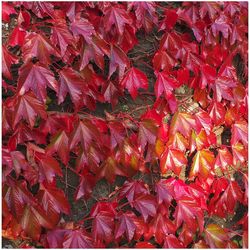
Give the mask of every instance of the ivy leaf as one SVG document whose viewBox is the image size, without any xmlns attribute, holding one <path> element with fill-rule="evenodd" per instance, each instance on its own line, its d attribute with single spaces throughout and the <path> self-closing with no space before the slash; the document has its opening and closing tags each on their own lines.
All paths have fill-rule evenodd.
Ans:
<svg viewBox="0 0 250 250">
<path fill-rule="evenodd" d="M 58 86 L 53 73 L 42 65 L 43 64 L 38 63 L 34 64 L 31 61 L 26 63 L 19 69 L 18 87 L 19 89 L 19 94 L 22 95 L 29 90 L 32 90 L 38 99 L 44 103 L 46 102 L 47 95 L 46 91 L 46 87 L 48 86 L 56 92 L 58 92 Z"/>
<path fill-rule="evenodd" d="M 113 110 L 115 106 L 118 102 L 119 91 L 117 87 L 116 87 L 112 81 L 108 81 L 108 83 L 107 81 L 105 85 L 104 83 L 102 90 L 103 88 L 103 93 L 104 99 L 106 102 L 111 103 Z"/>
<path fill-rule="evenodd" d="M 62 177 L 63 176 L 62 171 L 58 162 L 52 157 L 48 155 L 44 154 L 37 156 L 39 160 L 40 174 L 40 181 L 46 180 L 48 183 L 52 183 L 53 182 L 56 175 L 56 174 Z"/>
<path fill-rule="evenodd" d="M 60 76 L 59 80 L 60 86 L 59 84 L 58 100 L 58 104 L 61 104 L 64 100 L 66 96 L 67 93 L 69 93 L 72 101 L 77 109 L 81 106 L 83 97 L 83 91 L 86 84 L 79 74 L 71 68 L 65 68 L 59 72 L 59 76 Z"/>
<path fill-rule="evenodd" d="M 210 2 L 207 3 L 205 2 L 200 4 L 202 5 L 201 6 L 199 12 L 201 18 L 204 19 L 207 13 L 208 15 L 212 21 L 213 20 L 214 20 L 216 16 L 217 16 L 220 11 L 220 3 Z"/>
<path fill-rule="evenodd" d="M 14 28 L 10 36 L 9 35 L 9 39 L 8 44 L 13 47 L 16 46 L 20 46 L 21 48 L 24 44 L 26 33 L 26 31 L 24 29 L 17 26 L 17 27 Z"/>
<path fill-rule="evenodd" d="M 107 243 L 111 242 L 113 238 L 114 218 L 111 212 L 101 211 L 95 216 L 93 220 L 92 231 L 93 237 L 95 241 L 104 241 Z"/>
<path fill-rule="evenodd" d="M 221 76 L 222 77 L 217 78 L 215 82 L 212 86 L 215 92 L 215 97 L 217 102 L 221 102 L 222 98 L 226 99 L 227 100 L 232 101 L 233 99 L 233 94 L 232 89 L 236 87 L 236 82 L 230 78 L 229 77 L 225 77 Z"/>
<path fill-rule="evenodd" d="M 24 211 L 22 215 L 19 219 L 20 224 L 23 230 L 34 240 L 39 240 L 41 232 L 41 226 L 42 226 L 48 229 L 52 229 L 54 227 L 53 226 L 46 215 L 43 210 L 38 207 L 35 208 L 35 207 L 29 205 L 25 205 Z"/>
<path fill-rule="evenodd" d="M 207 64 L 205 64 L 201 66 L 201 79 L 200 84 L 201 82 L 200 86 L 202 90 L 203 89 L 207 86 L 213 85 L 215 81 L 216 77 L 216 69 L 213 67 Z"/>
<path fill-rule="evenodd" d="M 118 46 L 112 45 L 111 46 L 110 58 L 109 75 L 109 79 L 111 76 L 116 70 L 118 67 L 118 74 L 120 80 L 123 76 L 126 68 L 129 68 L 130 64 L 129 60 L 127 56 Z"/>
<path fill-rule="evenodd" d="M 161 71 L 166 71 L 170 72 L 174 66 L 175 67 L 177 65 L 177 61 L 168 53 L 165 51 L 161 50 L 161 51 L 156 52 L 154 57 L 153 59 L 153 63 L 154 69 L 158 71 L 163 70 Z"/>
<path fill-rule="evenodd" d="M 134 100 L 137 96 L 137 90 L 140 88 L 147 89 L 148 87 L 148 80 L 146 75 L 135 67 L 132 67 L 126 74 L 124 78 L 122 80 L 120 84 L 128 90 Z"/>
<path fill-rule="evenodd" d="M 215 161 L 214 154 L 210 151 L 206 149 L 201 149 L 203 150 L 198 150 L 193 159 L 189 176 L 191 178 L 195 176 L 198 176 L 203 178 L 207 178 L 210 173 L 213 173 L 213 170 Z"/>
<path fill-rule="evenodd" d="M 176 175 L 179 175 L 181 173 L 182 167 L 183 167 L 187 164 L 187 160 L 183 152 L 180 151 L 175 149 L 166 148 L 166 149 L 163 153 L 160 158 L 160 164 L 161 172 L 162 174 L 166 174 L 168 170 L 172 170 Z"/>
<path fill-rule="evenodd" d="M 123 125 L 119 122 L 115 121 L 112 121 L 108 123 L 108 126 L 110 131 L 111 147 L 114 148 L 118 145 L 120 145 L 124 139 L 125 135 L 125 129 Z"/>
<path fill-rule="evenodd" d="M 212 128 L 212 122 L 211 118 L 208 113 L 202 110 L 198 112 L 195 115 L 196 124 L 198 129 L 197 133 L 198 132 L 200 132 L 203 127 L 204 129 L 206 133 L 206 134 L 210 134 L 210 132 Z"/>
<path fill-rule="evenodd" d="M 65 22 L 63 22 L 59 19 L 55 19 L 54 23 L 53 21 L 53 26 L 52 30 L 51 41 L 54 43 L 52 44 L 56 44 L 60 47 L 61 57 L 65 57 L 64 56 L 69 45 L 74 45 L 75 41 L 73 36 L 72 35 L 69 31 L 67 26 Z"/>
<path fill-rule="evenodd" d="M 3 51 L 2 58 L 2 72 L 4 76 L 5 77 L 9 79 L 12 79 L 11 69 L 11 65 L 14 64 L 18 63 L 18 58 L 10 53 L 6 47 L 4 46 L 2 46 L 2 53 Z"/>
<path fill-rule="evenodd" d="M 131 2 L 129 7 L 133 7 L 135 10 L 136 20 L 136 24 L 138 28 L 139 28 L 143 27 L 147 33 L 151 33 L 150 32 L 152 29 L 154 24 L 158 25 L 157 24 L 158 20 L 156 13 L 156 4 L 152 2 Z"/>
<path fill-rule="evenodd" d="M 206 234 L 205 240 L 208 245 L 212 248 L 225 248 L 229 239 L 229 237 L 226 231 L 226 230 L 215 224 L 208 224 L 205 230 L 205 236 Z"/>
<path fill-rule="evenodd" d="M 40 63 L 47 65 L 51 63 L 50 55 L 57 56 L 55 57 L 60 57 L 60 55 L 56 48 L 51 44 L 49 40 L 42 35 L 34 32 L 32 32 L 26 34 L 25 40 L 24 44 L 22 48 L 23 56 L 24 61 L 26 62 L 33 58 L 33 57 L 37 57 L 38 58 Z"/>
<path fill-rule="evenodd" d="M 80 53 L 81 55 L 81 61 L 80 70 L 84 69 L 86 66 L 87 65 L 89 64 L 90 60 L 94 60 L 97 65 L 103 70 L 105 65 L 104 62 L 104 55 L 110 56 L 110 48 L 107 42 L 96 35 L 92 35 L 92 41 L 89 45 L 86 41 L 82 47 L 82 49 Z"/>
<path fill-rule="evenodd" d="M 173 94 L 173 90 L 179 86 L 179 84 L 175 78 L 171 77 L 169 73 L 162 71 L 157 74 L 157 79 L 155 85 L 155 89 L 156 97 L 159 98 L 163 92 L 167 101 Z"/>
<path fill-rule="evenodd" d="M 88 234 L 88 233 L 81 229 L 74 229 L 72 230 L 68 230 L 64 233 L 63 240 L 63 245 L 62 243 L 63 248 L 93 248 L 93 245 L 91 237 Z"/>
<path fill-rule="evenodd" d="M 242 142 L 246 148 L 248 145 L 248 124 L 244 119 L 240 119 L 242 120 L 237 121 L 233 124 L 231 129 L 232 133 L 232 135 L 231 144 L 234 145 L 239 142 Z"/>
<path fill-rule="evenodd" d="M 134 247 L 135 248 L 143 249 L 142 248 L 144 249 L 145 247 L 146 249 L 149 248 L 154 248 L 156 247 L 149 242 L 142 241 L 144 242 L 137 242 Z"/>
<path fill-rule="evenodd" d="M 93 25 L 86 19 L 84 18 L 77 18 L 71 23 L 70 28 L 74 36 L 82 35 L 87 42 L 91 43 L 91 37 L 95 32 Z"/>
<path fill-rule="evenodd" d="M 94 139 L 100 138 L 99 136 L 99 132 L 90 120 L 86 119 L 85 119 L 81 121 L 80 120 L 78 124 L 71 135 L 70 142 L 70 149 L 71 149 L 79 142 L 81 142 L 82 146 L 86 149 L 90 146 L 91 141 Z"/>
<path fill-rule="evenodd" d="M 209 115 L 214 123 L 215 125 L 219 125 L 224 123 L 224 120 L 226 112 L 224 106 L 219 102 L 213 101 L 208 108 L 208 111 Z"/>
<path fill-rule="evenodd" d="M 95 177 L 92 174 L 88 173 L 84 173 L 80 178 L 80 182 L 77 189 L 75 193 L 75 200 L 79 200 L 81 198 L 89 198 L 91 193 L 92 193 L 94 187 L 96 183 Z"/>
<path fill-rule="evenodd" d="M 126 237 L 130 242 L 133 238 L 137 227 L 134 221 L 136 218 L 135 214 L 133 212 L 129 211 L 122 213 L 119 215 L 118 216 L 118 223 L 116 224 L 115 235 L 115 239 L 117 239 L 122 236 L 123 236 L 124 233 L 126 233 Z"/>
<path fill-rule="evenodd" d="M 116 7 L 117 6 L 110 6 L 110 8 L 106 8 L 108 9 L 104 12 L 103 22 L 104 24 L 104 28 L 106 32 L 110 32 L 112 29 L 113 24 L 115 26 L 118 33 L 121 37 L 123 35 L 125 26 L 126 24 L 131 25 L 132 25 L 132 20 L 129 15 L 124 9 Z"/>
<path fill-rule="evenodd" d="M 168 180 L 161 179 L 160 181 L 155 184 L 155 190 L 157 194 L 157 198 L 158 204 L 161 204 L 163 202 L 167 205 L 171 204 L 172 198 L 173 200 L 172 191 L 172 183 Z"/>
<path fill-rule="evenodd" d="M 156 203 L 155 199 L 152 195 L 146 194 L 145 195 L 141 195 L 137 197 L 136 198 L 131 205 L 138 211 L 142 214 L 143 217 L 145 222 L 147 221 L 148 216 L 150 216 L 154 217 L 156 214 Z"/>
<path fill-rule="evenodd" d="M 25 8 L 30 10 L 36 15 L 40 18 L 44 18 L 44 16 L 49 16 L 53 17 L 54 11 L 54 4 L 53 4 L 49 2 L 26 2 L 22 4 Z"/>
<path fill-rule="evenodd" d="M 238 161 L 243 163 L 247 161 L 247 154 L 248 156 L 247 148 L 244 147 L 244 145 L 238 142 L 238 143 L 232 145 L 233 157 L 233 164 L 236 165 Z"/>
<path fill-rule="evenodd" d="M 23 118 L 24 119 L 29 123 L 30 127 L 34 127 L 35 123 L 35 117 L 39 115 L 42 119 L 46 119 L 47 115 L 44 105 L 38 100 L 37 99 L 32 92 L 28 92 L 23 95 L 16 96 L 15 99 L 12 99 L 14 108 L 14 114 L 13 112 L 14 118 L 13 123 L 13 127 L 15 127 L 19 121 Z"/>
<path fill-rule="evenodd" d="M 168 248 L 173 249 L 177 248 L 179 249 L 184 247 L 182 242 L 179 240 L 178 239 L 174 234 L 169 234 L 167 235 L 166 236 L 164 242 L 163 248 Z"/>
<path fill-rule="evenodd" d="M 55 134 L 51 140 L 50 144 L 46 147 L 46 151 L 48 155 L 52 155 L 56 152 L 57 152 L 62 161 L 65 165 L 68 163 L 69 159 L 69 145 L 68 141 L 69 141 L 67 134 L 63 131 L 59 131 L 56 135 Z"/>
<path fill-rule="evenodd" d="M 215 169 L 219 167 L 220 167 L 224 170 L 227 169 L 228 166 L 233 165 L 233 159 L 232 155 L 226 147 L 218 149 L 218 155 L 216 157 L 215 165 Z"/>
<path fill-rule="evenodd" d="M 243 193 L 240 188 L 237 182 L 235 181 L 231 181 L 228 183 L 227 181 L 227 187 L 222 189 L 223 193 L 221 194 L 217 200 L 216 201 L 217 196 L 216 196 L 211 199 L 210 210 L 211 211 L 212 211 L 217 215 L 223 218 L 224 217 L 228 214 L 233 214 L 235 210 L 236 204 L 238 202 L 243 202 Z"/>
<path fill-rule="evenodd" d="M 191 114 L 179 112 L 176 112 L 172 118 L 170 128 L 170 135 L 174 135 L 177 132 L 179 132 L 188 139 L 191 134 L 191 130 L 196 128 L 196 122 L 194 118 Z"/>
<path fill-rule="evenodd" d="M 119 197 L 122 198 L 126 197 L 131 204 L 134 200 L 135 200 L 137 196 L 144 194 L 149 194 L 149 192 L 147 188 L 143 182 L 142 181 L 134 180 L 132 181 L 126 181 L 123 185 L 119 193 Z"/>
<path fill-rule="evenodd" d="M 230 25 L 230 21 L 229 21 L 227 16 L 223 14 L 219 14 L 221 15 L 217 18 L 216 18 L 214 22 L 211 26 L 212 32 L 215 37 L 221 32 L 224 38 L 227 39 L 232 30 L 231 29 Z"/>
<path fill-rule="evenodd" d="M 148 237 L 152 238 L 150 237 L 154 236 L 157 243 L 162 244 L 167 234 L 174 234 L 176 230 L 175 226 L 172 221 L 161 214 L 159 213 L 157 216 L 152 219 L 149 225 L 149 230 L 147 236 Z"/>
<path fill-rule="evenodd" d="M 63 191 L 52 186 L 53 185 L 42 184 L 42 185 L 37 195 L 37 198 L 42 205 L 43 208 L 46 213 L 46 216 L 51 219 L 50 220 L 53 225 L 56 225 L 58 222 L 60 217 L 59 217 L 61 212 L 68 214 L 70 213 L 70 206 L 67 200 Z"/>
<path fill-rule="evenodd" d="M 2 5 L 2 20 L 5 22 L 9 22 L 10 20 L 10 15 L 15 14 L 16 14 L 16 12 L 12 4 L 13 3 L 3 2 Z"/>
<path fill-rule="evenodd" d="M 178 228 L 184 222 L 194 233 L 197 229 L 197 221 L 201 230 L 199 231 L 203 231 L 204 218 L 202 209 L 200 207 L 194 199 L 190 197 L 182 197 L 182 198 L 178 200 L 177 207 L 174 214 L 176 221 L 176 227 Z"/>
<path fill-rule="evenodd" d="M 168 141 L 166 145 L 171 148 L 182 151 L 183 152 L 185 152 L 189 147 L 188 141 L 181 133 L 177 132 L 175 133 L 170 136 Z"/>
<path fill-rule="evenodd" d="M 125 176 L 127 176 L 127 173 L 123 170 L 119 164 L 115 159 L 113 156 L 109 156 L 103 163 L 100 168 L 100 170 L 98 173 L 98 178 L 100 178 L 105 177 L 110 183 L 114 183 L 116 175 Z"/>
<path fill-rule="evenodd" d="M 142 149 L 143 151 L 144 149 L 148 142 L 148 144 L 154 145 L 157 137 L 157 134 L 158 130 L 157 125 L 154 120 L 150 119 L 144 119 L 144 120 L 140 122 L 139 132 L 138 137 L 139 144 L 141 145 Z"/>
</svg>

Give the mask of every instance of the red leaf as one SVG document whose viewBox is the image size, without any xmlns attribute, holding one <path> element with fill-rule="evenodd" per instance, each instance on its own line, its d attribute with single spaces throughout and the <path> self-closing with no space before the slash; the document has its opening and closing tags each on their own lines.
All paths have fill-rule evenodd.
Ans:
<svg viewBox="0 0 250 250">
<path fill-rule="evenodd" d="M 153 59 L 153 65 L 155 70 L 158 71 L 162 70 L 163 71 L 171 71 L 173 67 L 175 67 L 177 64 L 176 60 L 170 55 L 165 51 L 163 51 L 161 50 L 156 53 Z"/>
<path fill-rule="evenodd" d="M 155 184 L 155 190 L 157 194 L 157 198 L 158 204 L 161 204 L 163 201 L 167 205 L 171 204 L 172 198 L 173 200 L 172 191 L 172 184 L 169 180 L 171 179 L 166 180 L 162 179 L 160 181 Z"/>
<path fill-rule="evenodd" d="M 33 92 L 28 92 L 23 95 L 18 96 L 13 99 L 12 98 L 14 109 L 14 114 L 13 112 L 14 117 L 13 122 L 13 127 L 15 127 L 19 122 L 22 118 L 26 120 L 29 123 L 30 127 L 34 127 L 35 122 L 35 118 L 39 115 L 41 118 L 46 119 L 47 115 L 44 105 L 39 101 L 38 101 L 32 93 Z"/>
<path fill-rule="evenodd" d="M 37 197 L 43 208 L 46 212 L 46 216 L 51 219 L 50 220 L 53 225 L 56 225 L 58 222 L 60 217 L 59 216 L 61 212 L 68 214 L 70 213 L 70 206 L 67 200 L 63 191 L 54 187 L 51 185 L 43 185 L 43 183 L 37 195 Z"/>
<path fill-rule="evenodd" d="M 148 242 L 137 242 L 135 246 L 135 248 L 155 248 L 155 246 Z"/>
<path fill-rule="evenodd" d="M 140 124 L 138 138 L 139 143 L 141 146 L 142 150 L 144 150 L 145 146 L 148 144 L 146 143 L 154 145 L 157 137 L 158 127 L 157 129 L 157 124 L 155 124 L 154 120 L 150 119 L 144 119 Z"/>
<path fill-rule="evenodd" d="M 214 101 L 213 101 L 208 108 L 208 111 L 209 115 L 214 123 L 215 125 L 219 125 L 224 123 L 224 119 L 225 115 L 226 112 L 224 107 L 221 103 Z"/>
<path fill-rule="evenodd" d="M 104 96 L 104 100 L 110 103 L 111 103 L 113 110 L 114 108 L 118 102 L 119 91 L 117 87 L 116 87 L 112 81 L 108 81 L 104 86 L 103 84 L 103 91 L 102 91 Z"/>
<path fill-rule="evenodd" d="M 3 2 L 2 5 L 2 20 L 5 22 L 9 22 L 10 20 L 10 15 L 15 14 L 16 14 L 16 12 L 12 4 L 13 3 Z"/>
<path fill-rule="evenodd" d="M 67 93 L 69 93 L 70 97 L 76 108 L 78 108 L 81 106 L 84 93 L 83 92 L 84 88 L 86 84 L 78 72 L 75 71 L 71 68 L 65 68 L 59 72 L 60 79 L 59 80 L 60 86 L 59 84 L 58 100 L 58 104 L 61 104 L 64 100 L 66 96 Z"/>
<path fill-rule="evenodd" d="M 157 216 L 152 219 L 149 225 L 149 230 L 147 236 L 147 237 L 152 238 L 150 237 L 154 236 L 157 243 L 162 244 L 167 234 L 174 234 L 176 230 L 175 226 L 172 222 L 172 221 L 167 218 L 159 213 Z"/>
<path fill-rule="evenodd" d="M 175 78 L 171 77 L 169 73 L 162 71 L 157 74 L 157 79 L 155 85 L 155 89 L 156 97 L 158 98 L 164 93 L 166 99 L 168 100 L 173 94 L 173 90 L 178 87 L 179 84 Z"/>
<path fill-rule="evenodd" d="M 19 26 L 25 29 L 27 29 L 29 27 L 30 23 L 30 18 L 31 18 L 29 13 L 26 11 L 24 11 L 20 10 L 17 20 Z"/>
<path fill-rule="evenodd" d="M 214 22 L 211 26 L 212 32 L 215 37 L 221 32 L 223 36 L 223 37 L 227 39 L 229 37 L 229 33 L 231 33 L 230 20 L 229 22 L 228 17 L 223 14 L 220 14 L 220 15 Z"/>
<path fill-rule="evenodd" d="M 110 32 L 112 28 L 113 24 L 115 26 L 118 33 L 118 35 L 122 36 L 124 32 L 125 24 L 132 25 L 132 20 L 129 15 L 124 9 L 116 7 L 117 6 L 110 6 L 110 8 L 107 8 L 107 9 L 104 14 L 103 22 L 104 24 L 104 28 L 106 32 Z"/>
<path fill-rule="evenodd" d="M 116 175 L 125 176 L 127 176 L 126 170 L 123 169 L 116 160 L 113 156 L 109 156 L 103 163 L 100 168 L 99 172 L 98 173 L 98 178 L 100 178 L 105 177 L 110 183 L 114 183 Z"/>
<path fill-rule="evenodd" d="M 52 229 L 53 227 L 51 223 L 47 217 L 43 210 L 39 209 L 39 207 L 35 208 L 31 206 L 27 205 L 25 205 L 24 211 L 21 217 L 20 219 L 19 217 L 20 224 L 23 230 L 34 240 L 38 241 L 40 237 L 41 231 L 41 226 L 45 227 L 49 229 Z"/>
<path fill-rule="evenodd" d="M 9 37 L 9 39 L 8 44 L 13 47 L 18 45 L 18 46 L 22 47 L 24 44 L 25 37 L 26 35 L 26 31 L 23 29 L 17 26 L 17 28 L 16 26 Z"/>
<path fill-rule="evenodd" d="M 182 168 L 183 167 L 187 164 L 187 160 L 184 153 L 180 151 L 179 150 L 166 148 L 166 150 L 165 150 L 160 158 L 160 164 L 161 172 L 162 174 L 166 174 L 168 170 L 172 170 L 176 175 L 180 175 Z"/>
<path fill-rule="evenodd" d="M 13 64 L 19 63 L 18 62 L 18 58 L 10 53 L 5 46 L 2 46 L 2 53 L 3 51 L 2 58 L 2 72 L 5 77 L 9 79 L 12 79 L 11 66 Z"/>
<path fill-rule="evenodd" d="M 248 145 L 248 123 L 243 119 L 240 120 L 235 122 L 235 124 L 233 124 L 231 129 L 232 131 L 232 135 L 231 144 L 234 145 L 238 143 L 238 142 L 242 142 L 246 148 Z"/>
<path fill-rule="evenodd" d="M 74 230 L 68 230 L 64 233 L 63 240 L 62 248 L 93 248 L 93 245 L 91 237 L 88 234 L 88 233 L 81 229 L 76 229 Z"/>
<path fill-rule="evenodd" d="M 229 240 L 229 237 L 226 231 L 226 230 L 215 224 L 208 224 L 205 230 L 205 236 L 206 234 L 205 240 L 210 247 L 211 248 L 225 248 L 228 240 Z"/>
<path fill-rule="evenodd" d="M 132 67 L 126 74 L 120 84 L 128 90 L 134 100 L 137 96 L 137 90 L 140 88 L 147 89 L 148 87 L 148 80 L 146 75 L 142 72 L 134 67 Z"/>
<path fill-rule="evenodd" d="M 188 140 L 181 134 L 181 133 L 177 132 L 173 134 L 172 134 L 169 139 L 167 143 L 167 146 L 171 148 L 179 150 L 183 152 L 185 152 L 187 148 L 189 148 Z"/>
<path fill-rule="evenodd" d="M 70 28 L 74 36 L 81 35 L 83 36 L 86 41 L 90 43 L 91 41 L 91 39 L 92 33 L 93 35 L 95 31 L 94 28 L 91 23 L 87 20 L 83 18 L 77 18 L 71 23 Z"/>
<path fill-rule="evenodd" d="M 92 41 L 90 44 L 86 43 L 82 46 L 81 55 L 81 61 L 80 70 L 84 69 L 86 66 L 87 65 L 89 64 L 90 60 L 94 60 L 97 65 L 103 70 L 104 70 L 104 55 L 110 56 L 110 49 L 108 43 L 106 43 L 106 41 L 102 39 L 98 36 L 96 35 L 92 35 Z"/>
<path fill-rule="evenodd" d="M 46 181 L 50 183 L 53 182 L 56 175 L 56 174 L 62 177 L 63 176 L 62 171 L 59 164 L 53 157 L 46 155 L 39 155 L 40 160 L 39 158 L 40 176 L 40 181 L 46 180 Z"/>
<path fill-rule="evenodd" d="M 177 132 L 179 132 L 184 136 L 188 138 L 191 134 L 191 130 L 196 128 L 196 122 L 192 115 L 191 115 L 187 113 L 176 112 L 172 118 L 170 128 L 170 135 L 174 135 Z"/>
<path fill-rule="evenodd" d="M 235 181 L 230 181 L 225 189 L 225 191 L 223 190 L 221 191 L 224 191 L 217 200 L 215 200 L 216 196 L 212 198 L 210 207 L 210 211 L 223 218 L 224 217 L 228 214 L 233 214 L 235 209 L 236 203 L 238 202 L 242 202 L 243 200 L 243 193 L 240 188 L 237 182 Z"/>
<path fill-rule="evenodd" d="M 190 178 L 196 176 L 198 176 L 203 178 L 207 178 L 209 174 L 213 173 L 213 170 L 215 161 L 214 154 L 210 151 L 206 149 L 201 149 L 203 150 L 197 151 L 197 152 L 193 159 L 189 176 Z"/>
<path fill-rule="evenodd" d="M 60 55 L 56 48 L 51 44 L 49 40 L 43 36 L 37 33 L 32 32 L 26 34 L 25 40 L 24 44 L 22 48 L 23 56 L 24 61 L 26 62 L 33 58 L 33 57 L 37 57 L 39 59 L 40 63 L 47 65 L 51 63 L 50 56 L 51 55 L 58 57 L 60 57 Z"/>
<path fill-rule="evenodd" d="M 19 69 L 19 73 L 18 84 L 19 94 L 22 95 L 29 90 L 32 90 L 33 92 L 39 100 L 45 103 L 47 95 L 46 91 L 46 87 L 48 86 L 55 91 L 58 92 L 58 86 L 53 73 L 41 64 L 38 63 L 34 64 L 31 62 L 27 62 Z"/>
<path fill-rule="evenodd" d="M 123 125 L 119 122 L 115 121 L 112 121 L 108 123 L 108 126 L 110 131 L 111 147 L 112 149 L 119 145 L 123 142 L 125 135 L 125 129 Z"/>
<path fill-rule="evenodd" d="M 165 238 L 163 247 L 166 248 L 174 249 L 175 248 L 183 248 L 183 245 L 181 241 L 176 238 L 176 236 L 172 234 L 167 234 Z"/>
<path fill-rule="evenodd" d="M 89 198 L 91 194 L 96 183 L 96 181 L 93 175 L 88 173 L 86 173 L 80 177 L 80 182 L 75 194 L 75 200 L 78 200 L 82 198 Z"/>
<path fill-rule="evenodd" d="M 182 199 L 178 200 L 177 205 L 177 207 L 175 211 L 175 217 L 177 225 L 177 229 L 180 225 L 181 227 L 182 222 L 186 223 L 186 224 L 194 233 L 197 229 L 197 221 L 201 232 L 202 230 L 203 232 L 204 217 L 203 212 L 199 205 L 193 198 L 189 197 L 183 197 Z"/>
<path fill-rule="evenodd" d="M 75 128 L 70 138 L 69 145 L 70 149 L 73 149 L 77 144 L 77 143 L 81 142 L 83 148 L 87 150 L 90 145 L 92 140 L 95 139 L 100 138 L 98 130 L 93 125 L 93 124 L 90 120 L 86 119 L 85 120 L 79 121 L 77 126 Z"/>
<path fill-rule="evenodd" d="M 65 165 L 68 163 L 69 159 L 69 145 L 68 141 L 69 141 L 67 134 L 64 131 L 60 131 L 62 132 L 59 132 L 52 138 L 50 143 L 46 148 L 46 153 L 50 155 L 53 155 L 56 151 L 60 157 L 62 161 Z"/>
<path fill-rule="evenodd" d="M 132 204 L 135 209 L 141 213 L 143 217 L 145 222 L 147 221 L 148 216 L 150 216 L 154 217 L 156 214 L 156 202 L 154 197 L 148 194 L 144 194 L 146 195 L 141 195 L 137 197 L 136 198 L 133 202 Z"/>
<path fill-rule="evenodd" d="M 111 242 L 113 238 L 114 219 L 111 213 L 109 212 L 102 211 L 98 213 L 93 220 L 92 232 L 94 240 L 97 242 L 98 241 L 102 241 L 102 240 L 107 243 Z"/>
<path fill-rule="evenodd" d="M 126 237 L 130 242 L 133 238 L 137 227 L 134 221 L 136 218 L 135 214 L 129 211 L 128 212 L 122 213 L 118 216 L 118 223 L 116 224 L 115 235 L 115 239 L 117 239 L 122 236 L 126 233 Z"/>
<path fill-rule="evenodd" d="M 69 45 L 74 45 L 75 41 L 72 35 L 69 31 L 67 26 L 66 23 L 63 22 L 58 20 L 59 19 L 55 19 L 55 22 L 53 22 L 53 26 L 52 30 L 51 41 L 54 43 L 52 44 L 57 44 L 60 48 L 61 53 L 61 57 L 63 57 Z"/>
<path fill-rule="evenodd" d="M 118 67 L 118 74 L 120 80 L 123 76 L 126 68 L 129 68 L 130 64 L 129 60 L 126 54 L 118 47 L 114 45 L 111 45 L 110 59 L 109 72 L 109 79 L 111 76 L 116 70 Z"/>
<path fill-rule="evenodd" d="M 220 3 L 210 2 L 206 3 L 206 2 L 202 3 L 201 2 L 200 12 L 199 10 L 200 16 L 203 20 L 207 13 L 208 15 L 209 16 L 211 20 L 215 20 L 214 19 L 220 11 Z"/>
<path fill-rule="evenodd" d="M 238 161 L 243 163 L 247 161 L 248 157 L 247 147 L 246 149 L 244 146 L 244 145 L 238 142 L 238 143 L 232 145 L 233 157 L 233 164 L 236 165 Z"/>
<path fill-rule="evenodd" d="M 226 170 L 228 166 L 233 165 L 233 159 L 232 155 L 225 146 L 224 148 L 222 148 L 218 150 L 218 154 L 216 158 L 215 165 L 215 169 L 219 167 L 220 167 L 224 170 Z"/>
<path fill-rule="evenodd" d="M 122 188 L 119 193 L 119 197 L 122 198 L 126 197 L 131 204 L 136 198 L 138 196 L 142 194 L 149 194 L 149 192 L 145 185 L 142 181 L 135 180 L 130 182 L 126 181 L 123 185 Z"/>
</svg>

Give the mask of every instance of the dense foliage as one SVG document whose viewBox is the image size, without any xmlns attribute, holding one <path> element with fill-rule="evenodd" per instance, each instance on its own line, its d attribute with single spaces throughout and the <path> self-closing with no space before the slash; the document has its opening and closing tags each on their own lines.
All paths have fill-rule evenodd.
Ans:
<svg viewBox="0 0 250 250">
<path fill-rule="evenodd" d="M 186 2 L 182 3 L 126 2 L 3 2 L 2 7 L 3 26 L 8 24 L 9 34 L 3 43 L 2 52 L 3 89 L 2 120 L 3 143 L 2 148 L 3 236 L 10 239 L 20 239 L 24 242 L 18 247 L 27 247 L 31 245 L 53 248 L 131 247 L 142 248 L 162 247 L 167 248 L 230 248 L 247 247 L 248 229 L 247 221 L 248 187 L 247 167 L 248 161 L 248 108 L 247 104 L 248 16 L 247 2 Z M 79 177 L 74 199 L 87 201 L 98 183 L 104 179 L 112 185 L 108 197 L 98 200 L 80 221 L 63 220 L 71 213 L 74 203 L 70 204 L 62 187 L 58 185 L 58 181 L 64 181 L 67 190 L 68 171 Z M 129 112 L 106 112 L 102 118 L 95 115 L 96 106 L 108 102 L 114 110 L 121 97 L 130 96 L 134 100 L 144 93 L 154 95 L 154 103 L 139 117 L 132 116 Z M 147 56 L 145 65 L 154 72 L 153 83 L 149 81 L 149 75 L 140 68 L 129 52 L 135 48 L 139 36 L 151 36 L 156 42 L 155 46 Z M 181 96 L 178 91 L 184 86 L 189 92 Z M 188 98 L 191 102 L 183 108 Z M 148 92 L 151 84 L 154 92 Z"/>
</svg>

